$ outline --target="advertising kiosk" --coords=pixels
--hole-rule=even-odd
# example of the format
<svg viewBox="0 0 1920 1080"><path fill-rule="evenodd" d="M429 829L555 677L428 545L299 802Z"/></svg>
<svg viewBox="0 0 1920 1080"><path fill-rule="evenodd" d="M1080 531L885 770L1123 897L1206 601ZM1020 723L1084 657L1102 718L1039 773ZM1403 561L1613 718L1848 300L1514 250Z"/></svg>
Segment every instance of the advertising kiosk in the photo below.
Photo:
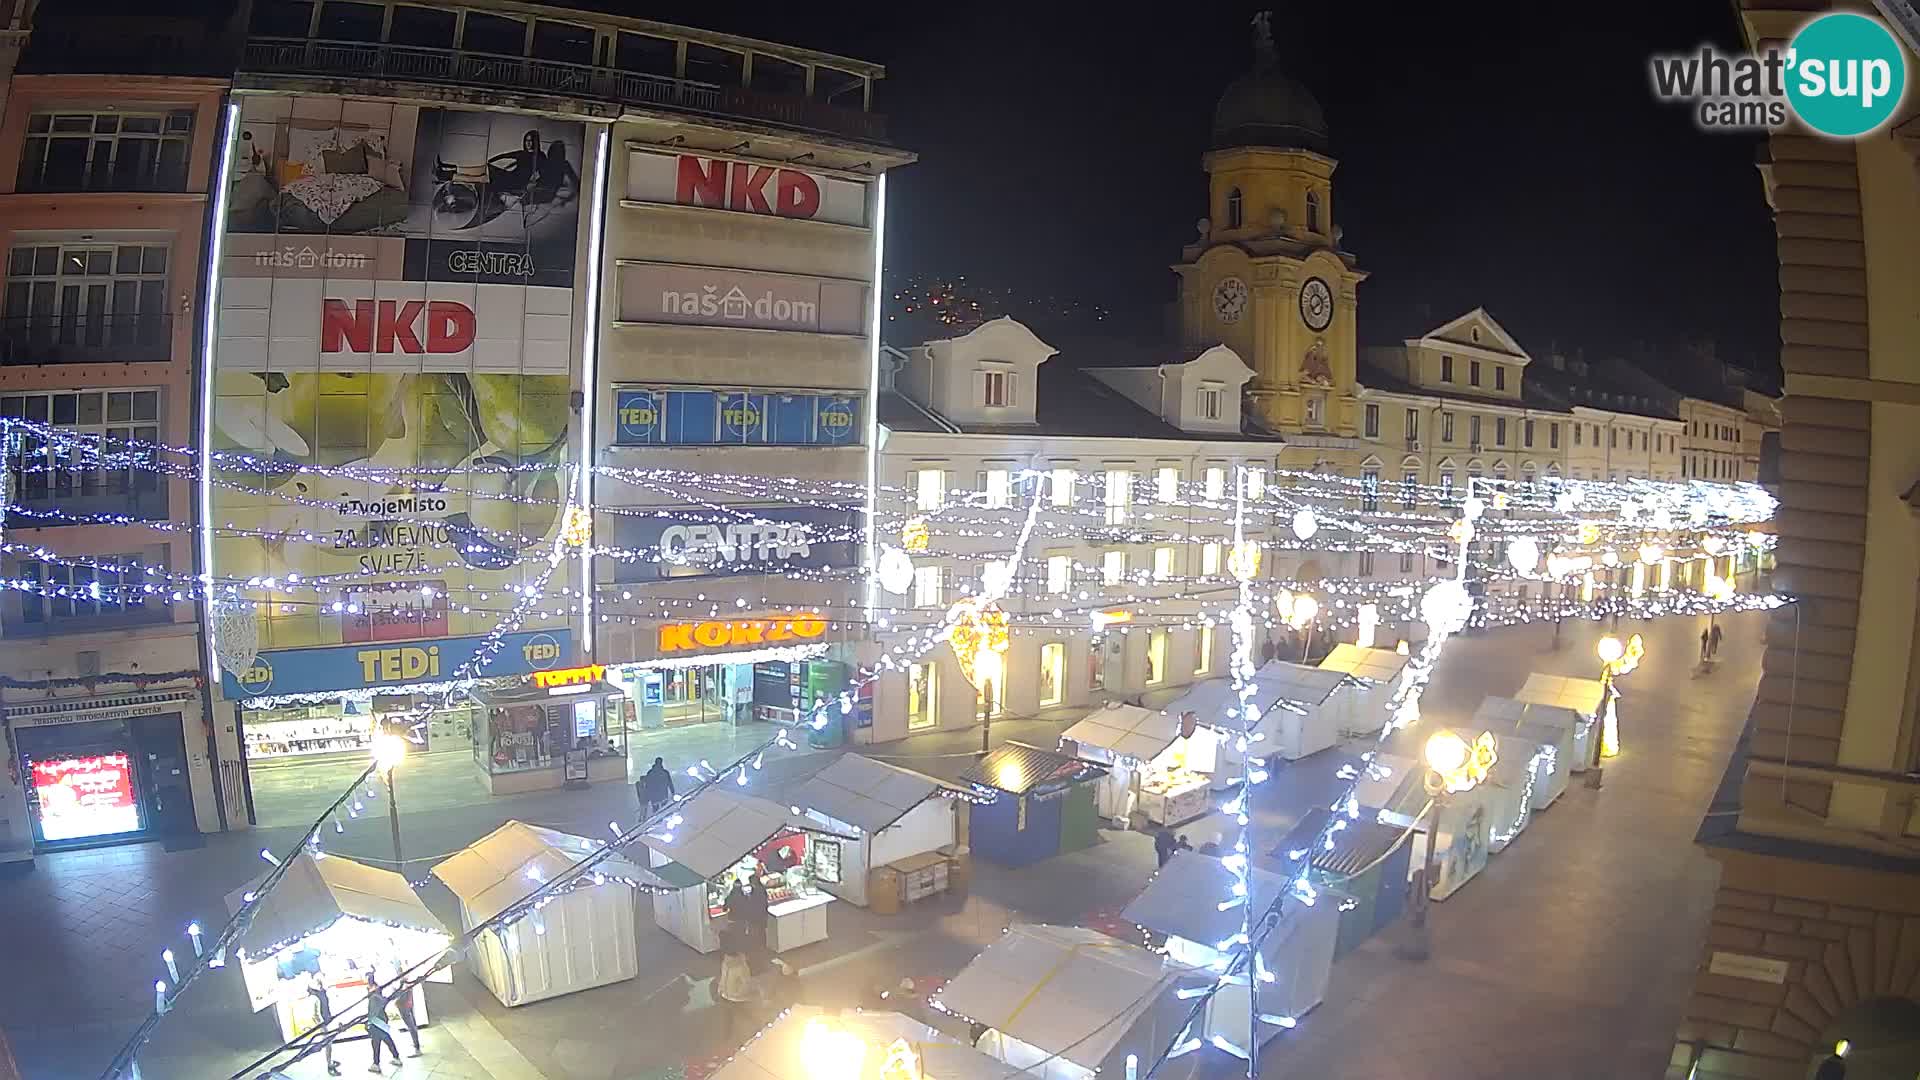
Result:
<svg viewBox="0 0 1920 1080"><path fill-rule="evenodd" d="M833 832L858 837L846 842L818 835L810 841L819 889L860 906L891 913L902 904L945 890L958 875L958 801L950 796L955 790L928 776L847 752L796 789L789 797L807 816ZM817 871L828 858L837 864L838 874L822 875Z"/></svg>
<svg viewBox="0 0 1920 1080"><path fill-rule="evenodd" d="M1196 713L1156 711L1118 703L1093 712L1070 726L1061 738L1060 750L1107 767L1110 772L1096 784L1096 800L1101 818L1123 821L1136 808L1151 822L1170 825L1190 820L1211 811L1209 785L1217 764L1218 738L1216 731L1199 723Z"/></svg>

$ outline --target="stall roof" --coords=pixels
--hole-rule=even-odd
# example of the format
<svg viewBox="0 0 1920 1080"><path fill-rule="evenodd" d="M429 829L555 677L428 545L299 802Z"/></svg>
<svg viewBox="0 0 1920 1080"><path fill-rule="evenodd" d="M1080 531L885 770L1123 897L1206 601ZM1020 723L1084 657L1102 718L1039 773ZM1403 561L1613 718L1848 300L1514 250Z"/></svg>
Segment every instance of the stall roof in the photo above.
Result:
<svg viewBox="0 0 1920 1080"><path fill-rule="evenodd" d="M597 841L513 820L435 866L432 871L463 903L475 921L483 921L511 906L604 846ZM668 884L625 858L612 856L595 865L604 873L663 887Z"/></svg>
<svg viewBox="0 0 1920 1080"><path fill-rule="evenodd" d="M1015 795L1022 795L1058 783L1073 784L1103 775L1109 770L1060 753L1016 742L1007 742L973 764L961 777L964 781Z"/></svg>
<svg viewBox="0 0 1920 1080"><path fill-rule="evenodd" d="M1252 680L1251 706L1263 723L1256 727L1270 732L1272 725L1264 722L1276 704L1286 701L1303 706L1319 706L1350 676L1343 671L1310 667L1274 659L1256 671ZM1226 711L1239 705L1230 680L1220 679L1197 684L1167 705L1162 712L1176 720L1185 711L1193 711L1201 723L1226 732L1239 731L1243 725L1226 719Z"/></svg>
<svg viewBox="0 0 1920 1080"><path fill-rule="evenodd" d="M1277 659L1269 661L1255 673L1254 682L1273 686L1280 699L1306 705L1322 704L1342 684L1350 678L1346 672L1328 668L1316 668Z"/></svg>
<svg viewBox="0 0 1920 1080"><path fill-rule="evenodd" d="M815 810L872 834L886 829L927 799L934 797L948 787L931 777L854 753L844 754L812 777L790 795L794 803L804 809Z"/></svg>
<svg viewBox="0 0 1920 1080"><path fill-rule="evenodd" d="M1153 952L1086 928L1022 924L1014 925L954 977L935 999L939 1006L1090 1070L1098 1069L1139 1018L1158 1001L1178 978L1193 971Z"/></svg>
<svg viewBox="0 0 1920 1080"><path fill-rule="evenodd" d="M1586 718L1571 708L1507 698L1485 698L1474 714L1473 724L1499 735L1511 732L1531 738L1530 730L1543 729L1570 734L1586 723Z"/></svg>
<svg viewBox="0 0 1920 1080"><path fill-rule="evenodd" d="M1584 717L1591 717L1599 711L1605 690L1599 680L1531 673L1520 691L1514 695L1515 699L1525 702L1557 706L1571 709Z"/></svg>
<svg viewBox="0 0 1920 1080"><path fill-rule="evenodd" d="M1333 842L1330 851L1323 839L1311 856L1311 864L1316 869L1330 874L1351 877L1367 870L1406 839L1412 830L1363 818L1349 820L1329 838ZM1275 857L1284 859L1290 852L1318 839L1331 820L1331 811L1324 807L1316 807L1306 813L1289 833L1285 841L1274 853Z"/></svg>
<svg viewBox="0 0 1920 1080"><path fill-rule="evenodd" d="M1128 704L1112 704L1087 715L1068 728L1061 737L1084 745L1098 747L1142 761L1152 761L1180 737L1179 712L1156 711Z"/></svg>
<svg viewBox="0 0 1920 1080"><path fill-rule="evenodd" d="M691 869L703 878L712 879L777 835L789 830L836 835L813 821L769 800L736 792L729 785L715 785L704 788L695 795L672 805L682 821L664 833L643 833L641 840L647 847Z"/></svg>
<svg viewBox="0 0 1920 1080"><path fill-rule="evenodd" d="M344 916L442 934L448 931L423 904L401 874L337 856L318 856L303 848L275 888L259 900L248 929L234 942L237 948L258 955L325 928ZM229 909L237 913L244 904L244 896L265 881L266 874L225 897Z"/></svg>
<svg viewBox="0 0 1920 1080"><path fill-rule="evenodd" d="M1173 935L1210 947L1240 931L1245 913L1239 906L1222 912L1217 905L1229 894L1236 877L1218 858L1184 850L1175 856L1122 911L1122 917L1154 932ZM1256 914L1266 912L1287 885L1284 876L1253 867L1251 891L1252 909Z"/></svg>
<svg viewBox="0 0 1920 1080"><path fill-rule="evenodd" d="M1376 648L1365 648L1341 642L1321 662L1319 668L1339 671L1356 677L1378 682L1388 682L1398 677L1411 659L1393 650Z"/></svg>
<svg viewBox="0 0 1920 1080"><path fill-rule="evenodd" d="M1496 744L1496 757L1488 777L1488 781L1505 786L1524 785L1531 771L1531 760L1542 744L1522 733L1501 730L1493 732ZM1476 722L1471 725L1450 726L1446 728L1471 745L1485 729Z"/></svg>
<svg viewBox="0 0 1920 1080"><path fill-rule="evenodd" d="M1355 763L1360 774L1356 781L1354 795L1359 805L1366 808L1391 810L1397 813L1416 812L1425 804L1423 767L1415 758L1377 752L1369 760ZM1399 805L1412 797L1416 793L1420 803L1410 808Z"/></svg>
<svg viewBox="0 0 1920 1080"><path fill-rule="evenodd" d="M905 1041L922 1064L921 1074L934 1080L1008 1080L1009 1068L1003 1063L930 1026L896 1012L833 1012L816 1006L796 1005L787 1011L712 1075L712 1080L804 1080L815 1075L804 1062L802 1046L809 1024L817 1019L858 1037L868 1048L860 1070L833 1080L882 1080L887 1059L886 1049L898 1041Z"/></svg>

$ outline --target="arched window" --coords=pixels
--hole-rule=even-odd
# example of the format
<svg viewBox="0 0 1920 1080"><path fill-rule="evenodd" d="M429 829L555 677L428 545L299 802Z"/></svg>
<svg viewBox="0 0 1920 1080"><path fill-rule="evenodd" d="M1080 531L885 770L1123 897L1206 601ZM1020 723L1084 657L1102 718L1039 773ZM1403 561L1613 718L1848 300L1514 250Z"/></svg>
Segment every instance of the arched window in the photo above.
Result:
<svg viewBox="0 0 1920 1080"><path fill-rule="evenodd" d="M1241 191L1237 187L1229 190L1226 205L1226 223L1228 229L1237 229L1242 227L1244 219L1244 201Z"/></svg>
<svg viewBox="0 0 1920 1080"><path fill-rule="evenodd" d="M1310 190L1306 196L1306 226L1308 231L1316 234L1321 232L1321 202L1317 192Z"/></svg>

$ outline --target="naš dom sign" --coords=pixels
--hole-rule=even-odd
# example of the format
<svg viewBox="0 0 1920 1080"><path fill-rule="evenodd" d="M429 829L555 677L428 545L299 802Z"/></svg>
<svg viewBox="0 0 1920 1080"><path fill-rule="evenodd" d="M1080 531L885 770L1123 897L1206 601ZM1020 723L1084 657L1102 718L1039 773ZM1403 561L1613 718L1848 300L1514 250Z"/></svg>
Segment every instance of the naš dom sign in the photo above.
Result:
<svg viewBox="0 0 1920 1080"><path fill-rule="evenodd" d="M663 653L682 652L711 648L795 644L819 639L825 635L828 623L817 613L801 613L786 617L670 623L658 627L658 650Z"/></svg>

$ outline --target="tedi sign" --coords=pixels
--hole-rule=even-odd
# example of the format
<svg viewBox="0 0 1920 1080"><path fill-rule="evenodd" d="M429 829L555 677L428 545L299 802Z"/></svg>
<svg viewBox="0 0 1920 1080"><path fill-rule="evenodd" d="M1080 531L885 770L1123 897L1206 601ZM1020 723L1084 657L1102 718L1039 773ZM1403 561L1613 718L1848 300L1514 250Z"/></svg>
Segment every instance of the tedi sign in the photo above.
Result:
<svg viewBox="0 0 1920 1080"><path fill-rule="evenodd" d="M443 354L464 352L472 347L476 336L476 317L472 308L455 301L344 299L327 298L322 300L321 353Z"/></svg>

